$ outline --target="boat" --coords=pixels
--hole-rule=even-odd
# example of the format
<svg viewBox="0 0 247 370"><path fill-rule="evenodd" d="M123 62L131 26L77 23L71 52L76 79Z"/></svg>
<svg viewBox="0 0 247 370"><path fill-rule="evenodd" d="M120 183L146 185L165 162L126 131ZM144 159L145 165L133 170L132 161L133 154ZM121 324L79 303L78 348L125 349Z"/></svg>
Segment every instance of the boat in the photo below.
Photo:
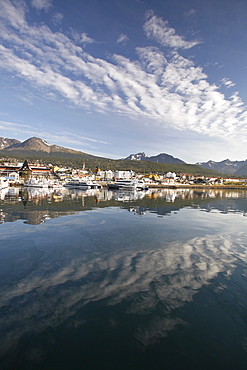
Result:
<svg viewBox="0 0 247 370"><path fill-rule="evenodd" d="M72 180L63 186L70 188L81 189L102 189L102 185L96 182L89 180Z"/></svg>
<svg viewBox="0 0 247 370"><path fill-rule="evenodd" d="M108 184L108 189L113 190L128 189L133 190L131 189L135 189L135 181L131 179L130 180L122 179L118 179L117 181Z"/></svg>
<svg viewBox="0 0 247 370"><path fill-rule="evenodd" d="M108 189L111 190L119 190L123 189L134 190L148 190L148 187L143 180L131 179L119 179L113 183L109 183L108 185Z"/></svg>
<svg viewBox="0 0 247 370"><path fill-rule="evenodd" d="M29 187L42 188L48 188L49 186L49 181L47 179L41 178L29 178L24 184L25 187Z"/></svg>
<svg viewBox="0 0 247 370"><path fill-rule="evenodd" d="M144 180L137 180L136 187L137 190L149 190L149 188L147 184L146 184Z"/></svg>
<svg viewBox="0 0 247 370"><path fill-rule="evenodd" d="M0 177L0 190L7 188L8 188L9 184L9 183L8 179L4 177Z"/></svg>
<svg viewBox="0 0 247 370"><path fill-rule="evenodd" d="M54 189L54 190L63 188L64 184L63 186L63 183L60 182L55 180L49 180L48 185L49 188Z"/></svg>

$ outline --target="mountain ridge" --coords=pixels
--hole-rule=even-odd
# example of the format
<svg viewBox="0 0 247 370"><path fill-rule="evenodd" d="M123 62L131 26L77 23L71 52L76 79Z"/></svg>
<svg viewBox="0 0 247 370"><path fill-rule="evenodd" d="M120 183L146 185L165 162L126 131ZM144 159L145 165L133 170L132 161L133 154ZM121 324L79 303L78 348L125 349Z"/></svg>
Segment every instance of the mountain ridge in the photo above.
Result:
<svg viewBox="0 0 247 370"><path fill-rule="evenodd" d="M0 137L0 150L10 146L14 144L20 143L22 142L16 139L12 139Z"/></svg>
<svg viewBox="0 0 247 370"><path fill-rule="evenodd" d="M243 166L247 165L247 160L237 161L232 161L228 159L218 162L210 160L207 162L197 162L196 165L198 165L206 169L210 169L219 172L233 174L238 174L238 172ZM246 169L245 174L247 174L247 170Z"/></svg>
<svg viewBox="0 0 247 370"><path fill-rule="evenodd" d="M22 142L19 141L3 149L10 151L18 150L23 151L27 150L42 151L49 153L61 151L75 153L79 152L75 150L56 145L49 144L48 142L43 139L35 137L32 137Z"/></svg>
<svg viewBox="0 0 247 370"><path fill-rule="evenodd" d="M178 158L172 157L174 156L165 153L161 153L155 156L148 156L143 152L142 152L135 154L131 154L131 155L125 158L125 160L142 160L155 162L159 163L176 164L185 164L185 162Z"/></svg>
<svg viewBox="0 0 247 370"><path fill-rule="evenodd" d="M58 159L61 163L66 160L71 162L78 161L89 164L92 166L98 167L102 166L110 168L114 166L117 166L122 169L128 167L129 165L136 169L142 169L146 171L150 168L152 171L158 171L161 165L170 166L169 171L172 165L174 169L177 166L179 172L182 167L185 166L184 172L191 173L198 167L204 169L200 174L207 173L205 170L217 173L235 174L238 175L243 176L247 175L247 160L239 161L231 161L228 159L218 162L211 160L207 162L198 162L195 164L188 164L180 159L165 153L161 153L155 156L147 156L144 151L136 154L132 154L124 159L115 160L107 158L95 156L81 151L77 151L73 149L66 148L58 145L53 145L40 138L32 137L22 142L16 139L11 139L0 137L0 155L6 155L29 158L46 158L52 160L52 158ZM146 165L148 161L151 165Z"/></svg>

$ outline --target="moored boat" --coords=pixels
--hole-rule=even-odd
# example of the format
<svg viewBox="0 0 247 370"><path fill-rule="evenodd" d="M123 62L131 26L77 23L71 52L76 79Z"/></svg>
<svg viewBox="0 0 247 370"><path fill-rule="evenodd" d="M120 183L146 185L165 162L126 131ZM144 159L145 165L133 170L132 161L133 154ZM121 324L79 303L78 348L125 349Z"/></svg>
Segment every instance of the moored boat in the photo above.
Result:
<svg viewBox="0 0 247 370"><path fill-rule="evenodd" d="M5 177L0 177L0 190L7 188L8 188L9 184L8 178L7 180Z"/></svg>
<svg viewBox="0 0 247 370"><path fill-rule="evenodd" d="M64 184L63 186L63 183L60 182L55 180L50 180L48 183L48 187L52 189L59 189L63 188Z"/></svg>
<svg viewBox="0 0 247 370"><path fill-rule="evenodd" d="M120 179L112 183L108 184L108 189L113 190L119 190L123 189L130 190L148 190L148 187L143 180L131 179Z"/></svg>
<svg viewBox="0 0 247 370"><path fill-rule="evenodd" d="M70 188L87 189L101 189L102 187L102 185L96 182L89 180L72 180L63 186Z"/></svg>
<svg viewBox="0 0 247 370"><path fill-rule="evenodd" d="M136 189L139 190L148 190L149 188L147 184L146 185L145 181L141 180L138 180L136 184Z"/></svg>
<svg viewBox="0 0 247 370"><path fill-rule="evenodd" d="M125 179L120 179L112 183L109 183L108 185L108 189L116 190L125 189L129 189L131 190L136 188L136 184L134 180L130 179L129 180Z"/></svg>

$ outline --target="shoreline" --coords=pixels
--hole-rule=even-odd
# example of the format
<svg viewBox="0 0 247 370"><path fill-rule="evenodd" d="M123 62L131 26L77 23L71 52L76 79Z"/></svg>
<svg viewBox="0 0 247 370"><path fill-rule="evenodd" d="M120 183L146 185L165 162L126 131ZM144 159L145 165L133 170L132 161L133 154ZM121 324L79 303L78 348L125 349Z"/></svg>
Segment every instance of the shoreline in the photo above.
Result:
<svg viewBox="0 0 247 370"><path fill-rule="evenodd" d="M159 185L149 185L149 188L158 188L162 189L166 188L173 189L184 189L182 188L191 189L230 189L243 190L247 190L247 185L200 185L196 184L194 185L188 184L182 185L184 184L176 184L170 185L172 184L166 185L161 184Z"/></svg>
<svg viewBox="0 0 247 370"><path fill-rule="evenodd" d="M202 185L196 184L152 184L146 185L151 189L202 189L207 189L205 190L212 189L218 189L225 190L223 189L230 190L247 190L247 184L245 185L210 185L204 184ZM24 187L24 185L22 184L11 183L10 182L9 187ZM107 184L103 182L101 184L104 189L107 188Z"/></svg>

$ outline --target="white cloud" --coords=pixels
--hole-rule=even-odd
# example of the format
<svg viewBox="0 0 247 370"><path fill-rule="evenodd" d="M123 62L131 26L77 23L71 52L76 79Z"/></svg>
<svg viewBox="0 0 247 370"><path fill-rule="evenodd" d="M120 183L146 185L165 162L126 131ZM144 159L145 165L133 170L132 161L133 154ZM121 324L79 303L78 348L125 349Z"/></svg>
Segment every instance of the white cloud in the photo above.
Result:
<svg viewBox="0 0 247 370"><path fill-rule="evenodd" d="M35 135L38 136L36 132L32 129L32 126L25 124L21 124L19 123L6 121L0 120L0 128L3 133L6 130L9 134L9 132L13 132L13 136L17 134Z"/></svg>
<svg viewBox="0 0 247 370"><path fill-rule="evenodd" d="M83 141L93 143L108 144L107 142L93 138L89 137L87 137L77 134L73 134L69 132L60 132L62 133L58 135L59 140L61 140L63 136L63 140L74 144L81 145Z"/></svg>
<svg viewBox="0 0 247 370"><path fill-rule="evenodd" d="M148 47L144 48L138 48L136 49L139 56L144 66L144 67L148 72L153 73L156 75L162 75L165 67L168 65L168 62L164 55L158 48L152 47Z"/></svg>
<svg viewBox="0 0 247 370"><path fill-rule="evenodd" d="M85 257L85 252L77 253L76 259L72 253L65 258L63 252L67 250L68 238L63 237L65 221L57 222L60 241L59 247L54 244L52 239L46 238L44 248L49 248L55 253L59 248L57 269L52 268L54 262L51 253L40 266L29 274L24 275L17 284L8 284L1 291L0 297L1 307L10 306L14 301L20 310L17 316L15 310L8 310L0 322L3 334L0 349L3 354L25 335L31 332L39 333L64 321L89 302L107 301L111 306L125 302L131 302L126 308L126 314L146 315L146 319L139 321L133 330L133 334L136 340L143 346L151 345L167 335L177 323L182 324L182 321L175 321L172 317L175 310L182 307L193 300L193 296L204 286L208 286L217 275L222 274L229 277L233 274L239 263L245 263L247 257L244 234L236 237L237 223L232 223L229 234L228 222L220 228L221 234L206 235L181 242L176 240L170 244L159 237L155 239L155 248L149 250L143 243L139 243L134 233L129 232L127 245L123 251L109 233L109 242L102 252ZM80 218L71 231L71 236L80 238L82 243L90 238L92 248L101 242L101 234L95 232L98 227L88 227L87 237L82 232L82 222ZM34 235L37 239L37 231L31 231L26 238L26 247L32 246ZM160 317L158 307L161 302L167 302L165 319ZM96 265L99 271L94 280L88 278L95 270ZM45 318L40 325L33 326L34 319L39 320L41 316ZM189 217L182 209L177 217ZM38 294L39 300L39 311L34 304ZM91 220L84 220L84 230L90 224ZM218 218L212 213L211 217L215 222L219 222ZM52 295L52 304L46 304L47 299ZM54 305L59 314L54 316ZM175 277L170 279L164 279L168 276ZM141 299L130 299L137 296ZM150 311L153 315L150 322ZM155 280L155 287L151 288ZM104 219L103 212L100 217ZM7 248L5 243L2 248ZM82 280L86 283L79 284Z"/></svg>
<svg viewBox="0 0 247 370"><path fill-rule="evenodd" d="M52 5L52 1L50 0L31 0L31 3L33 7L40 11L41 10L48 11Z"/></svg>
<svg viewBox="0 0 247 370"><path fill-rule="evenodd" d="M94 43L95 41L86 34L88 33L82 33L80 36L80 43Z"/></svg>
<svg viewBox="0 0 247 370"><path fill-rule="evenodd" d="M69 41L71 44L72 46L72 42L75 42L76 44L85 46L86 44L90 44L95 43L95 40L90 37L89 37L87 33L80 33L75 30L76 29L70 28L69 31L69 37L72 39L70 39L66 37L67 41ZM57 35L60 38L65 36L60 33L57 33ZM65 42L65 39L59 41L64 42ZM79 49L78 50L79 52Z"/></svg>
<svg viewBox="0 0 247 370"><path fill-rule="evenodd" d="M4 126L1 127L5 126L12 127L15 129L18 129L19 128L23 130L23 128L31 128L31 126L25 124L21 124L13 122L6 121L0 120L0 124Z"/></svg>
<svg viewBox="0 0 247 370"><path fill-rule="evenodd" d="M17 2L12 2L8 0L2 0L1 5L1 11L0 15L8 21L10 26L17 28L26 26L25 16L26 8L25 2L21 0Z"/></svg>
<svg viewBox="0 0 247 370"><path fill-rule="evenodd" d="M63 14L59 13L55 13L52 18L52 22L56 25L60 25L62 22L64 17Z"/></svg>
<svg viewBox="0 0 247 370"><path fill-rule="evenodd" d="M185 16L187 17L194 16L197 12L197 10L192 8L192 9L189 10L185 12Z"/></svg>
<svg viewBox="0 0 247 370"><path fill-rule="evenodd" d="M94 143L107 145L109 143L96 138L83 136L78 134L74 134L70 132L66 131L62 131L58 133L53 133L50 131L48 132L40 130L36 130L30 125L13 122L8 121L0 120L0 129L4 131L4 130L11 131L16 134L17 132L27 136L32 135L32 136L41 137L47 140L50 144L54 142L55 143L63 143L60 145L68 146L72 144L79 146L90 146L91 143Z"/></svg>
<svg viewBox="0 0 247 370"><path fill-rule="evenodd" d="M120 43L126 44L126 43L129 39L127 35L123 34L122 34L118 37L117 41L118 45Z"/></svg>
<svg viewBox="0 0 247 370"><path fill-rule="evenodd" d="M235 82L234 84L230 79L226 78L223 78L221 81L221 82L227 89L235 86Z"/></svg>
<svg viewBox="0 0 247 370"><path fill-rule="evenodd" d="M25 5L21 2L14 6L10 1L6 0L0 16L1 25L0 36L3 42L0 48L1 68L6 70L30 83L32 87L38 87L46 93L59 96L76 105L99 112L113 112L133 118L144 118L157 123L161 128L170 127L175 129L192 131L205 135L237 139L247 141L247 113L242 101L236 94L229 99L219 92L218 87L207 82L207 76L200 67L196 67L193 61L182 56L178 53L177 48L191 48L199 41L187 42L172 29L161 19L151 14L146 22L144 28L148 35L175 49L170 55L165 56L162 50L157 47L147 47L137 48L137 60L133 61L121 55L113 55L112 61L94 57L78 46L78 41L89 42L94 42L86 33L80 34L73 34L73 39L60 32L52 32L46 25L34 26L28 25L25 19ZM234 85L229 79L221 81L229 87Z"/></svg>
<svg viewBox="0 0 247 370"><path fill-rule="evenodd" d="M163 21L163 19L156 16L152 12L148 12L146 21L143 28L148 38L157 40L162 46L167 46L176 49L189 49L196 45L202 42L197 40L193 41L188 41L184 40L181 36L177 35L174 28L169 27L168 21Z"/></svg>

